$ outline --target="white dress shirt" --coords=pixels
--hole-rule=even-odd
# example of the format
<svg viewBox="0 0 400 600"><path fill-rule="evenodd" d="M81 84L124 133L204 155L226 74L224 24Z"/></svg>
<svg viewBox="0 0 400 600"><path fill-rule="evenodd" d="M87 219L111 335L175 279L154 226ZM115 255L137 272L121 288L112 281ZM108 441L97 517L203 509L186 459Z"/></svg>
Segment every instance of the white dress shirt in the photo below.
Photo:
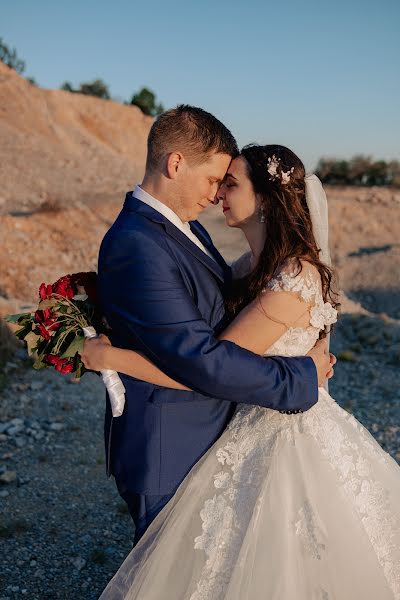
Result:
<svg viewBox="0 0 400 600"><path fill-rule="evenodd" d="M183 222L175 212L137 185L133 192L133 196L142 202L148 205L161 214L166 218L204 252L211 258L215 260L209 251L205 247L195 234L191 230L188 222Z"/></svg>

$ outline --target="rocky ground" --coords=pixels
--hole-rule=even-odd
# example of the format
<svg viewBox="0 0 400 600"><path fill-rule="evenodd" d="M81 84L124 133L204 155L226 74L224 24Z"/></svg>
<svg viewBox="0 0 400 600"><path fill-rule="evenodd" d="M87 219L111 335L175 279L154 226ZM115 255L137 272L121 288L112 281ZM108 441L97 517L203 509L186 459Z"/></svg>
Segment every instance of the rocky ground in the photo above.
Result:
<svg viewBox="0 0 400 600"><path fill-rule="evenodd" d="M95 600L131 548L133 526L124 504L116 492L113 481L106 478L105 471L102 432L104 391L100 380L95 374L86 374L79 383L72 383L69 377L50 370L37 372L32 369L24 351L20 349L8 362L1 376L0 458L0 542L2 559L0 569L0 600L24 597L32 600L63 599ZM332 346L339 359L335 377L330 386L331 393L345 409L353 413L372 433L385 450L400 463L400 393L398 382L400 359L400 325L389 319L359 314L344 314L332 339Z"/></svg>
<svg viewBox="0 0 400 600"><path fill-rule="evenodd" d="M34 372L24 354L20 352L10 362L1 380L0 463L0 545L1 549L0 596L2 600L22 597L37 600L52 599L96 599L131 547L133 534L133 526L124 504L116 492L113 481L107 479L105 472L102 430L104 392L101 380L95 374L86 374L79 383L73 384L68 377L49 370Z"/></svg>

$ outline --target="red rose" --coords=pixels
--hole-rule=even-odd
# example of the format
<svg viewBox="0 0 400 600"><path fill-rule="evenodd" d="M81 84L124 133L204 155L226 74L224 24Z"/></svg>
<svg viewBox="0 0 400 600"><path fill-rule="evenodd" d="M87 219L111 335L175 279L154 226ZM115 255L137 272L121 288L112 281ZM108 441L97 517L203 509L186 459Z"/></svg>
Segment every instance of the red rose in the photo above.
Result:
<svg viewBox="0 0 400 600"><path fill-rule="evenodd" d="M72 372L74 367L73 363L65 362L62 366L58 368L56 366L56 369L62 373L67 374L65 373L70 373Z"/></svg>
<svg viewBox="0 0 400 600"><path fill-rule="evenodd" d="M56 370L62 373L71 373L73 369L73 362L69 362L68 359L63 359L55 355L49 354L45 359L45 361L49 364L54 366Z"/></svg>
<svg viewBox="0 0 400 600"><path fill-rule="evenodd" d="M57 355L49 354L49 355L45 357L45 362L46 362L51 365L55 365L60 364L58 363L64 359L60 359Z"/></svg>
<svg viewBox="0 0 400 600"><path fill-rule="evenodd" d="M51 308L47 308L43 310L37 310L34 315L34 319L37 324L36 331L38 333L47 340L51 339L50 338L50 332L55 330L59 328L62 324L57 322L57 317Z"/></svg>
<svg viewBox="0 0 400 600"><path fill-rule="evenodd" d="M77 292L70 275L65 275L57 280L52 286L52 292L68 298L72 298Z"/></svg>
<svg viewBox="0 0 400 600"><path fill-rule="evenodd" d="M41 336L48 341L50 338L51 337L45 326L43 324L39 323L36 327L35 329L35 333L37 333Z"/></svg>
<svg viewBox="0 0 400 600"><path fill-rule="evenodd" d="M45 325L53 324L55 316L51 309L52 308L47 308L43 310L37 310L35 313L35 321L38 323L42 323Z"/></svg>
<svg viewBox="0 0 400 600"><path fill-rule="evenodd" d="M44 283L43 282L40 286L39 291L39 296L41 300L43 300L47 299L51 295L53 291L52 286L51 284L47 285Z"/></svg>

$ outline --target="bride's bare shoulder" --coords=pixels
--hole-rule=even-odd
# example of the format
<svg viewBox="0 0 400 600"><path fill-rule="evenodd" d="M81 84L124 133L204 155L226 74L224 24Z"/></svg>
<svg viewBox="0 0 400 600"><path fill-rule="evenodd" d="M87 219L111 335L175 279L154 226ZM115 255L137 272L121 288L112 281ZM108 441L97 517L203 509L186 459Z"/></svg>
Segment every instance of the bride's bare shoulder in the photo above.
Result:
<svg viewBox="0 0 400 600"><path fill-rule="evenodd" d="M234 279L237 279L246 276L250 271L250 267L251 251L247 251L234 261L231 266L232 270L232 275Z"/></svg>

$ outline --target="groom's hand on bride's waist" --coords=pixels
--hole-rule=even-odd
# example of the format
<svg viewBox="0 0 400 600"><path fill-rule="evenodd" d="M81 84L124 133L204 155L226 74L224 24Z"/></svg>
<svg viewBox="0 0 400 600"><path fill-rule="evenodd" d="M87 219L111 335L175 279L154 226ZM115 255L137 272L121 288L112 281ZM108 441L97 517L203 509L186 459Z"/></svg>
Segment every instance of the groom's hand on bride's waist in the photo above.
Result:
<svg viewBox="0 0 400 600"><path fill-rule="evenodd" d="M329 352L327 339L323 339L318 341L312 350L306 355L312 358L316 367L318 379L318 386L323 387L328 379L332 378L334 374L334 368L333 368L337 361L336 357L331 353ZM281 413L286 414L295 414L302 413L302 410L288 410L286 411L282 410Z"/></svg>
<svg viewBox="0 0 400 600"><path fill-rule="evenodd" d="M318 387L323 387L328 379L332 378L334 374L334 366L336 362L336 358L333 354L329 353L328 340L326 339L319 340L307 355L313 359L317 371L318 383Z"/></svg>

